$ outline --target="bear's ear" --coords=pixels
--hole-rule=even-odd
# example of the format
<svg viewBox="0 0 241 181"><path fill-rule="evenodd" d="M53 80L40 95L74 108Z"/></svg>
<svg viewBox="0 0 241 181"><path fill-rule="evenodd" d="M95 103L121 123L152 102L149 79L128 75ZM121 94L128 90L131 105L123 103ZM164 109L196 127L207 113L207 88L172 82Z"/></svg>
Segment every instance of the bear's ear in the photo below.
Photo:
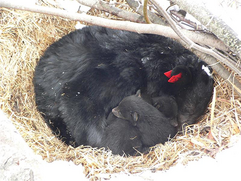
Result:
<svg viewBox="0 0 241 181"><path fill-rule="evenodd" d="M160 110L161 105L160 104L159 102L156 102L152 105L159 110Z"/></svg>
<svg viewBox="0 0 241 181"><path fill-rule="evenodd" d="M121 113L118 107L116 107L112 109L112 113L118 118L125 119L123 115Z"/></svg>
<svg viewBox="0 0 241 181"><path fill-rule="evenodd" d="M140 88L138 91L137 89L136 96L136 97L140 97L141 99L141 93Z"/></svg>
<svg viewBox="0 0 241 181"><path fill-rule="evenodd" d="M137 122L139 118L139 114L137 112L133 112L135 113L132 113L132 117L135 123L136 122Z"/></svg>
<svg viewBox="0 0 241 181"><path fill-rule="evenodd" d="M170 119L170 124L175 127L178 127L178 123L177 119L172 119L171 121Z"/></svg>

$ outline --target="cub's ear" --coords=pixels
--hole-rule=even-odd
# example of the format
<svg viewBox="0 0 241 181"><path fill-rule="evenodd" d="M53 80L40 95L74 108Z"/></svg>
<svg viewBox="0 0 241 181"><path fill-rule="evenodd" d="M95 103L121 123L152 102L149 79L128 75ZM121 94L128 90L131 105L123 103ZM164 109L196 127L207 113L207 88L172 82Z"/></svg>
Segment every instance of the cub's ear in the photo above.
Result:
<svg viewBox="0 0 241 181"><path fill-rule="evenodd" d="M132 117L135 122L137 122L139 118L139 114L137 112L133 112L135 113L132 113Z"/></svg>
<svg viewBox="0 0 241 181"><path fill-rule="evenodd" d="M153 105L154 107L160 111L161 105L157 102L156 101Z"/></svg>
<svg viewBox="0 0 241 181"><path fill-rule="evenodd" d="M116 107L112 109L112 113L118 118L125 119L123 115L121 113L118 107Z"/></svg>
<svg viewBox="0 0 241 181"><path fill-rule="evenodd" d="M137 89L136 96L136 97L140 97L141 99L141 93L140 88L138 91Z"/></svg>
<svg viewBox="0 0 241 181"><path fill-rule="evenodd" d="M175 127L178 127L178 123L177 119L172 119L170 122L171 125Z"/></svg>

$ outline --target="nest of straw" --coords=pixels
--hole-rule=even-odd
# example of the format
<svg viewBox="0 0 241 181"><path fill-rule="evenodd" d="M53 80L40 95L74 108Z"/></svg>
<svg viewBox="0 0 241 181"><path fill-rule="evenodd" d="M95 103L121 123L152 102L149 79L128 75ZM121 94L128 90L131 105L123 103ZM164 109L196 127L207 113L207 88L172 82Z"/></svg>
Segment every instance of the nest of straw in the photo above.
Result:
<svg viewBox="0 0 241 181"><path fill-rule="evenodd" d="M215 156L216 153L229 146L230 138L234 135L240 134L241 126L241 99L234 93L233 88L228 86L219 76L215 75L215 86L216 92L213 100L208 107L207 112L202 118L198 124L187 126L185 134L180 134L163 145L161 144L154 146L149 154L133 157L128 157L112 155L110 151L88 147L81 147L75 148L65 145L55 137L47 126L36 108L34 96L34 90L32 82L33 75L36 64L46 48L52 43L64 35L73 30L76 22L61 18L33 13L6 9L1 8L0 11L1 15L0 24L0 74L1 78L0 87L0 102L1 108L11 119L22 136L35 153L41 155L43 159L49 162L60 160L72 161L76 164L83 164L86 176L93 179L97 179L102 174L108 174L121 172L136 173L148 170L155 172L157 170L165 170L179 162L184 164L191 160L196 160L205 155Z"/></svg>

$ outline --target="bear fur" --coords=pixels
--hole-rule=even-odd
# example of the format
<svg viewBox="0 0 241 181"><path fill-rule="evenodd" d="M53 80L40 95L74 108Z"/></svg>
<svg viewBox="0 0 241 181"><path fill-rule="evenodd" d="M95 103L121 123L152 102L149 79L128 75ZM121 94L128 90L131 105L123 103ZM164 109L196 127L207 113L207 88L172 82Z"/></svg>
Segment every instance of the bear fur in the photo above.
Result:
<svg viewBox="0 0 241 181"><path fill-rule="evenodd" d="M35 69L33 81L35 92L37 108L43 116L45 120L53 131L57 135L68 144L98 146L101 142L106 125L106 120L112 109L118 105L123 98L135 94L138 88L144 93L153 97L169 94L177 99L178 94L188 98L190 93L196 95L195 91L201 87L209 90L203 93L199 93L201 97L205 97L205 100L201 99L195 102L193 107L180 113L180 119L184 116L185 121L177 120L181 122L195 123L197 117L203 114L207 106L212 94L212 84L207 86L206 82L199 84L194 81L177 91L171 91L178 88L168 82L168 78L163 73L179 65L188 66L193 74L193 81L199 80L198 76L202 70L199 65L207 65L180 44L169 38L157 35L145 34L140 34L132 32L117 30L96 26L89 26L82 29L70 33L48 47ZM194 117L188 117L185 111L192 112L197 108L201 100L203 109ZM185 104L186 99L182 99L181 102L177 101L178 106ZM208 80L212 78L207 77Z"/></svg>

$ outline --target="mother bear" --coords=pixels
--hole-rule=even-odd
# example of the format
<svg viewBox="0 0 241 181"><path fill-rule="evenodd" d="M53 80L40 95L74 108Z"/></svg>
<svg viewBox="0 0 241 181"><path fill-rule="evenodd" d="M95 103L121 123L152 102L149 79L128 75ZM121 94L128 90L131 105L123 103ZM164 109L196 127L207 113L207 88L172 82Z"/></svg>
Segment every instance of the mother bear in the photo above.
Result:
<svg viewBox="0 0 241 181"><path fill-rule="evenodd" d="M37 107L53 131L58 135L68 144L75 142L75 146L83 145L100 146L104 128L106 125L106 118L113 108L125 97L136 93L138 89L152 97L156 97L165 94L170 94L177 98L183 96L177 104L184 109L179 114L181 119L179 123L192 123L196 122L196 118L200 116L205 110L212 94L212 80L207 74L203 75L204 70L202 66L207 66L204 62L200 60L192 53L176 42L169 38L161 36L148 34L139 34L127 31L115 30L97 26L89 26L82 29L70 33L48 47L41 59L36 67L33 81L35 89ZM180 65L187 67L190 73L190 77L186 84L180 85L168 82L168 78L164 73ZM192 99L186 99L191 94ZM192 106L185 106L186 102ZM198 84L201 80L202 84Z"/></svg>

